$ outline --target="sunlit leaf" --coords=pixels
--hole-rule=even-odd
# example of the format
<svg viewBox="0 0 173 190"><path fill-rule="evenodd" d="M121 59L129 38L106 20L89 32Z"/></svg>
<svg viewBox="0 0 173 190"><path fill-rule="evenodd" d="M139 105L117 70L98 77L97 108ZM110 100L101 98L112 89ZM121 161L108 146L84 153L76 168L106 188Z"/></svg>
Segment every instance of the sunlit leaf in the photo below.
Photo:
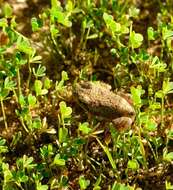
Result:
<svg viewBox="0 0 173 190"><path fill-rule="evenodd" d="M133 31L130 33L130 37L129 40L132 47L133 48L138 48L142 45L143 39L143 38L142 34L138 33L135 33L135 31Z"/></svg>
<svg viewBox="0 0 173 190"><path fill-rule="evenodd" d="M89 134L90 133L92 129L89 127L89 123L87 122L85 122L79 125L79 130L84 134Z"/></svg>
<svg viewBox="0 0 173 190"><path fill-rule="evenodd" d="M29 94L28 97L28 102L30 106L34 106L35 105L37 100L36 97L31 94Z"/></svg>
<svg viewBox="0 0 173 190"><path fill-rule="evenodd" d="M3 7L3 12L6 18L8 18L12 16L12 12L13 12L12 8L9 3L5 3Z"/></svg>
<svg viewBox="0 0 173 190"><path fill-rule="evenodd" d="M138 164L137 160L129 160L127 166L129 169L136 170L139 168L139 162Z"/></svg>
<svg viewBox="0 0 173 190"><path fill-rule="evenodd" d="M53 164L60 166L65 166L66 163L64 159L60 158L60 156L61 155L57 154L56 155L54 158Z"/></svg>
<svg viewBox="0 0 173 190"><path fill-rule="evenodd" d="M163 159L166 161L170 162L173 161L173 152L170 152L165 154Z"/></svg>
<svg viewBox="0 0 173 190"><path fill-rule="evenodd" d="M58 136L59 134L59 142L62 143L66 142L67 141L68 133L68 129L64 127L62 128L60 128L59 131Z"/></svg>
<svg viewBox="0 0 173 190"><path fill-rule="evenodd" d="M80 189L83 190L87 189L88 185L89 187L90 181L90 180L85 179L85 177L84 176L80 176L79 179L79 181Z"/></svg>

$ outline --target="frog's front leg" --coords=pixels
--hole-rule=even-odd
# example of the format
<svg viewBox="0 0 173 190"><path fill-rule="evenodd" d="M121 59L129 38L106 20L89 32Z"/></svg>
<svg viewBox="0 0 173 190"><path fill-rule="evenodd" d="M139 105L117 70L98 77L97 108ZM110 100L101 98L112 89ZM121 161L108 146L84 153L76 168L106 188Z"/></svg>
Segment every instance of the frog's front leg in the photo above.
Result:
<svg viewBox="0 0 173 190"><path fill-rule="evenodd" d="M123 129L123 131L127 129L131 126L133 122L132 118L128 117L121 117L117 118L113 120L112 121L112 122L118 131L122 131Z"/></svg>

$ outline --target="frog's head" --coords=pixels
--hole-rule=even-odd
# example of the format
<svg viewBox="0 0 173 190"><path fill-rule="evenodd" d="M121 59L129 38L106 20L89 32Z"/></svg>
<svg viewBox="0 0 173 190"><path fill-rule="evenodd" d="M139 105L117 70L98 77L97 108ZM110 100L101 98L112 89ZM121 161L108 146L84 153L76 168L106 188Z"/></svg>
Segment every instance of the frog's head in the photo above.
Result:
<svg viewBox="0 0 173 190"><path fill-rule="evenodd" d="M88 81L82 81L80 82L75 84L73 89L73 93L75 97L75 98L84 103L86 103L90 102L90 95L92 88L92 83Z"/></svg>

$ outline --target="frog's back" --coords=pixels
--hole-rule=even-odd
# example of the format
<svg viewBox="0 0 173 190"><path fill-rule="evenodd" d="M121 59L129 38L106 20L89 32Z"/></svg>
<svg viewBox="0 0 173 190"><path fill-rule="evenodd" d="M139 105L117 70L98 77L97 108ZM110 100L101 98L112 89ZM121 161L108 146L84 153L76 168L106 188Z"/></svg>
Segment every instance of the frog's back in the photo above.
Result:
<svg viewBox="0 0 173 190"><path fill-rule="evenodd" d="M134 110L132 106L123 98L121 96L117 95L110 90L110 86L104 83L100 82L95 82L97 83L91 82L80 82L76 87L76 95L77 95L80 102L91 112L102 117L104 117L108 119L112 119L116 117L119 117L123 115L125 116L130 114L132 115L134 114Z"/></svg>

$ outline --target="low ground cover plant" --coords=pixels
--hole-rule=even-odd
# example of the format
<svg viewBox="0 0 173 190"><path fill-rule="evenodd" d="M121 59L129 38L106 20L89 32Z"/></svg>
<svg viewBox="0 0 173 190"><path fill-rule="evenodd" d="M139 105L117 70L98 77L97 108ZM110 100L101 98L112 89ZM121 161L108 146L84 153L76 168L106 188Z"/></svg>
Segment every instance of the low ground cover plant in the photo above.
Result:
<svg viewBox="0 0 173 190"><path fill-rule="evenodd" d="M52 0L50 2L34 1L25 1L26 8L30 13L24 21L15 11L16 3L8 1L0 3L0 103L1 107L0 126L0 185L3 190L32 189L42 190L55 189L91 189L95 190L104 189L120 190L151 189L173 189L172 165L173 161L173 151L172 147L173 139L173 77L173 58L172 54L173 48L173 3L168 0L163 2L159 0L149 1L130 1L118 0L106 1L102 0L96 1L74 1L70 0L66 1ZM81 81L101 81L112 86L112 91L122 94L127 93L131 95L131 101L136 114L134 122L128 129L118 130L110 121L106 122L82 107L77 101L73 93L76 83ZM37 11L30 8L39 7Z"/></svg>

